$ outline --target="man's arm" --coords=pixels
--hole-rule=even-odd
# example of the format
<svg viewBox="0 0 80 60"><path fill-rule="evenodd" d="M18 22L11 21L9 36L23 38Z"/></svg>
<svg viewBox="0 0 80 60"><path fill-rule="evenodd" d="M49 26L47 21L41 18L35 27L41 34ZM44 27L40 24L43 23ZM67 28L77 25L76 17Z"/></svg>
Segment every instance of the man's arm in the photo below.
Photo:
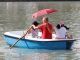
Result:
<svg viewBox="0 0 80 60"><path fill-rule="evenodd" d="M55 35L56 32L56 30L55 32L56 28L53 24L53 28L52 31Z"/></svg>
<svg viewBox="0 0 80 60"><path fill-rule="evenodd" d="M41 24L37 26L32 25L34 29L41 29L43 26L43 24Z"/></svg>

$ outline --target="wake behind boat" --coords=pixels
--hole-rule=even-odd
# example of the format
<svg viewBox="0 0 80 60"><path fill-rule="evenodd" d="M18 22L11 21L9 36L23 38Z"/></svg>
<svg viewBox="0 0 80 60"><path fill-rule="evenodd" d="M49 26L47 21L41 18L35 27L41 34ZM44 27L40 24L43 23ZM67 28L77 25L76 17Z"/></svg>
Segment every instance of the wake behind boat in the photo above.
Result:
<svg viewBox="0 0 80 60"><path fill-rule="evenodd" d="M32 38L31 35L28 35L28 36L19 40L14 46L17 47L23 48L36 49L47 49L56 50L60 50L71 49L72 46L74 42L75 41L77 40L73 39L53 39L55 38L50 39L46 39L36 38ZM3 37L4 39L7 43L8 44L11 46L20 38L22 38L20 37L24 34L23 31L13 31L9 32L5 32ZM40 37L40 32L39 35ZM54 35L54 34L53 33L53 35Z"/></svg>

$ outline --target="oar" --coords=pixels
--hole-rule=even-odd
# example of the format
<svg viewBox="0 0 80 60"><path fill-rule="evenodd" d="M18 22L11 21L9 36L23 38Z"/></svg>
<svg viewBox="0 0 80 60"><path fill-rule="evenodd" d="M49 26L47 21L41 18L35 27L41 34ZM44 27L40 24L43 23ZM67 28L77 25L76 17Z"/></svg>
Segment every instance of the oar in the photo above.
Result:
<svg viewBox="0 0 80 60"><path fill-rule="evenodd" d="M11 47L10 45L10 49L14 47L17 42L21 40L19 39L21 39L26 36L27 32L28 34L28 31L33 27L31 26L22 37L17 40Z"/></svg>

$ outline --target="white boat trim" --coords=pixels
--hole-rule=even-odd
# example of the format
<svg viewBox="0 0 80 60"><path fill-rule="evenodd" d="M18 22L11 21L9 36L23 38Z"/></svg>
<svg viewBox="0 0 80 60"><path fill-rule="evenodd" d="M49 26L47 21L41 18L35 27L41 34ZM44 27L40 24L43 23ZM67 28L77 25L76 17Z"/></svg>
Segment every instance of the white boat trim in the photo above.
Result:
<svg viewBox="0 0 80 60"><path fill-rule="evenodd" d="M5 32L4 35L5 35L13 37L21 38L22 35L24 35L24 31L11 31L9 32ZM46 39L36 38L32 38L30 34L30 37L26 37L25 39L38 41L57 41L62 40L60 41L65 40L76 40L74 39L56 39L54 38L50 39Z"/></svg>

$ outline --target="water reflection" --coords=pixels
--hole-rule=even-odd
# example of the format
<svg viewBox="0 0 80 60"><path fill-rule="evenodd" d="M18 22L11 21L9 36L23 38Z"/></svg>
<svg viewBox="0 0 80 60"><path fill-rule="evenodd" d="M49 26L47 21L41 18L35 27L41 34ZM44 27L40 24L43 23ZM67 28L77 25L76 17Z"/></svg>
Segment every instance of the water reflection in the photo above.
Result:
<svg viewBox="0 0 80 60"><path fill-rule="evenodd" d="M57 51L45 50L31 49L24 49L12 48L14 49L9 50L11 49L6 49L6 51L4 51L3 58L4 56L5 60L65 60L69 58L71 56L73 55L70 55L69 57L70 51Z"/></svg>
<svg viewBox="0 0 80 60"><path fill-rule="evenodd" d="M78 57L79 55L74 53L74 52L71 51L50 51L50 50L47 50L47 51L46 50L44 51L44 50L30 50L30 49L29 50L28 49L17 49L17 50L16 49L15 50L8 50L8 52L4 53L4 56L6 59L5 60L72 60L72 59L75 59L76 56L76 59L78 59ZM24 53L24 51L26 52ZM41 52L40 52L41 51ZM46 51L46 52L45 52Z"/></svg>
<svg viewBox="0 0 80 60"><path fill-rule="evenodd" d="M25 49L21 48L23 49L19 48L15 48L9 49L9 46L5 44L6 45L1 46L0 49L0 60L2 59L5 60L71 60L75 59L76 56L76 59L79 59L79 54L80 56L79 52L80 53L78 49L78 51L76 50L70 51L72 50L51 50L37 49Z"/></svg>
<svg viewBox="0 0 80 60"><path fill-rule="evenodd" d="M79 60L80 54L80 48L76 47L72 50L52 50L38 49L28 49L24 48L26 49L22 48L17 48L13 47L12 49L9 48L9 44L8 46L3 40L1 45L1 42L0 45L0 60ZM78 44L80 44L79 42L75 42Z"/></svg>

